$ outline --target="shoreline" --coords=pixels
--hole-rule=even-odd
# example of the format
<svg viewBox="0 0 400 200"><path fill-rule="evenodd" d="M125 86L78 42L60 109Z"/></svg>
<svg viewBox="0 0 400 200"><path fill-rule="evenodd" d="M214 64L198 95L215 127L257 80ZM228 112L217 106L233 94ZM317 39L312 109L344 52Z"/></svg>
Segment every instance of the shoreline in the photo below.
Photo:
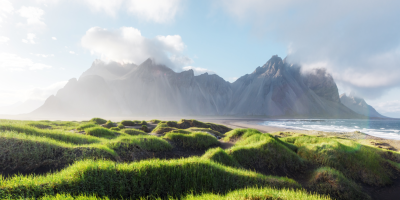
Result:
<svg viewBox="0 0 400 200"><path fill-rule="evenodd" d="M314 130L302 130L279 127L260 125L260 123L267 120L254 119L201 119L202 121L214 123L221 124L233 129L238 128L253 128L258 130L261 132L266 133L289 132L293 132L308 135L315 136L344 138L353 140L357 141L364 140L363 144L374 146L376 147L394 151L400 151L400 140L378 137L370 135L360 132L329 132Z"/></svg>

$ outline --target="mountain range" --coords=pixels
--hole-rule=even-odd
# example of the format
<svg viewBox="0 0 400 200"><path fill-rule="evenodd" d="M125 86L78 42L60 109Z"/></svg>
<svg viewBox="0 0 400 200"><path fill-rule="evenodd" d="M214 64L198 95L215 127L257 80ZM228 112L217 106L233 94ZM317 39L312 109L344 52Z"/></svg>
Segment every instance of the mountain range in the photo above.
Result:
<svg viewBox="0 0 400 200"><path fill-rule="evenodd" d="M364 99L357 97L352 93L349 94L351 95L348 95L344 94L340 95L340 99L341 103L355 112L365 116L367 116L371 118L389 118L385 116L384 116L379 113L371 106L366 103Z"/></svg>
<svg viewBox="0 0 400 200"><path fill-rule="evenodd" d="M34 111L30 115L45 117L78 116L82 117L109 116L251 116L274 117L319 118L359 118L366 117L345 106L341 101L336 84L331 75L323 69L315 69L307 73L301 72L301 67L283 60L277 56L273 56L270 60L262 66L256 68L253 73L244 75L232 83L226 81L217 75L205 73L195 77L193 70L183 71L178 73L164 65L156 63L149 59L139 65L131 64L122 64L115 62L106 63L97 59L89 69L82 74L78 79L72 79L61 89L54 96L50 96L43 105Z"/></svg>

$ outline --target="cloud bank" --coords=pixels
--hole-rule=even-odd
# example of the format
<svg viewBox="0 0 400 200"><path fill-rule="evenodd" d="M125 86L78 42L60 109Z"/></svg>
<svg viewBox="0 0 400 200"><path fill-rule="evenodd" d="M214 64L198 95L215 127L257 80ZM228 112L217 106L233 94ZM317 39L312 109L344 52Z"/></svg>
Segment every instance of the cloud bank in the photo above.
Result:
<svg viewBox="0 0 400 200"><path fill-rule="evenodd" d="M334 77L336 81L348 88L355 91L365 97L372 98L378 97L387 89L400 86L400 80L398 76L400 72L400 24L398 10L400 6L400 1L390 0L385 1L363 0L339 1L326 1L308 0L302 1L290 0L276 1L254 0L219 0L217 5L240 23L251 23L255 34L259 36L273 38L288 45L288 57L290 61L300 63L307 66L327 67Z"/></svg>
<svg viewBox="0 0 400 200"><path fill-rule="evenodd" d="M0 53L0 70L15 71L35 70L41 70L48 69L52 68L52 66L40 63L33 62L33 61L27 58L23 58L18 56L19 55L4 53Z"/></svg>
<svg viewBox="0 0 400 200"><path fill-rule="evenodd" d="M181 7L181 0L145 0L147 1L139 0L85 0L85 2L89 7L92 10L96 12L104 12L112 17L116 17L118 12L122 9L126 11L128 14L133 15L143 20L148 21L152 21L158 23L166 23L172 21L177 13Z"/></svg>
<svg viewBox="0 0 400 200"><path fill-rule="evenodd" d="M115 30L109 30L98 27L93 27L88 30L81 40L81 45L85 48L91 51L92 54L99 55L103 61L110 61L110 60L123 63L131 63L140 64L149 58L153 58L155 62L166 65L171 68L179 71L184 66L192 63L192 60L184 55L183 52L186 47L182 40L181 36L177 35L158 36L154 38L147 38L143 36L139 30L132 27L125 27Z"/></svg>

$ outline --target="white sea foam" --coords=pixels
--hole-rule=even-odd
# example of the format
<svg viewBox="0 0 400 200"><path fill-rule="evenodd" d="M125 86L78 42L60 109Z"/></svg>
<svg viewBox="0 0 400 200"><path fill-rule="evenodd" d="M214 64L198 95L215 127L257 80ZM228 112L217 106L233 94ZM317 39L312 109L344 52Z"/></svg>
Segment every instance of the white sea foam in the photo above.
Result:
<svg viewBox="0 0 400 200"><path fill-rule="evenodd" d="M359 131L372 136L389 139L393 139L400 140L400 121L387 121L357 120L339 120L301 120L303 121L295 120L277 120L275 121L267 121L263 123L263 125L270 126L275 126L285 128L303 130L314 130L330 132L350 132ZM382 128L384 127L391 127L389 128Z"/></svg>

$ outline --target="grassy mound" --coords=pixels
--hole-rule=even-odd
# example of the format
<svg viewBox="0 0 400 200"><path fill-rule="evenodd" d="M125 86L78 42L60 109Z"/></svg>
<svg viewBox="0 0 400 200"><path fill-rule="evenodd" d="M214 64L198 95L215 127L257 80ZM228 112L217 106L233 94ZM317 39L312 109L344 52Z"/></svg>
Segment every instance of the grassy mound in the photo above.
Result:
<svg viewBox="0 0 400 200"><path fill-rule="evenodd" d="M152 133L163 134L167 132L169 132L177 129L172 127L171 127L166 124L167 123L162 122L158 124L152 131Z"/></svg>
<svg viewBox="0 0 400 200"><path fill-rule="evenodd" d="M216 200L271 200L329 200L331 198L315 194L310 194L304 190L282 189L276 189L267 187L263 188L251 188L241 189L230 192L225 195L221 195L210 193L203 194L199 195L190 194L182 198L182 200L207 200L211 199ZM54 196L47 195L39 199L42 200L99 200L108 199L107 197L103 198L92 195L87 195L73 196L69 194L58 194ZM170 197L167 198L171 200L176 198ZM148 197L144 197L140 199L149 199ZM156 199L161 199L160 197Z"/></svg>
<svg viewBox="0 0 400 200"><path fill-rule="evenodd" d="M234 167L241 168L241 167L235 159L234 159L229 155L222 149L219 147L217 148L215 148L207 150L205 154L202 157L202 158L211 160L218 163L225 164L223 165Z"/></svg>
<svg viewBox="0 0 400 200"><path fill-rule="evenodd" d="M299 184L291 179L267 176L248 171L232 168L202 159L194 158L174 160L152 160L137 162L129 164L119 164L108 161L81 161L57 173L49 174L42 176L17 176L7 179L0 180L0 195L4 198L39 198L45 195L49 195L60 193L77 195L82 194L91 194L102 197L117 198L130 198L134 199L145 196L150 197L183 197L190 193L196 194L210 192L222 194L232 190L255 186L261 187L290 188L300 188Z"/></svg>
<svg viewBox="0 0 400 200"><path fill-rule="evenodd" d="M104 124L104 127L109 128L114 127L114 123L109 120Z"/></svg>
<svg viewBox="0 0 400 200"><path fill-rule="evenodd" d="M330 200L330 198L328 197L316 194L309 194L307 191L303 190L284 189L264 188L249 188L232 191L225 195L219 195L210 193L206 194L199 195L197 196L192 194L185 197L184 200L206 200L210 199L217 200L276 200Z"/></svg>
<svg viewBox="0 0 400 200"><path fill-rule="evenodd" d="M97 124L104 124L108 121L107 120L100 118L93 118L89 121L94 123Z"/></svg>
<svg viewBox="0 0 400 200"><path fill-rule="evenodd" d="M305 167L305 163L303 159L299 157L296 153L281 143L284 143L278 139L267 134L252 134L252 135L241 141L237 143L232 148L228 150L228 154L232 156L242 166L246 168L253 169L257 169L262 171L267 170L271 170L273 171L278 170L286 172L292 172L301 170ZM247 136L249 132L245 132L241 137Z"/></svg>
<svg viewBox="0 0 400 200"><path fill-rule="evenodd" d="M119 123L125 126L135 126L135 122L128 120L124 120Z"/></svg>
<svg viewBox="0 0 400 200"><path fill-rule="evenodd" d="M310 181L310 189L320 194L324 194L328 195L333 198L337 199L350 200L364 200L371 199L370 196L362 192L362 188L352 181L347 179L342 173L336 170L327 167L323 167L315 171Z"/></svg>
<svg viewBox="0 0 400 200"><path fill-rule="evenodd" d="M199 132L195 132L190 134L174 133L168 133L163 137L172 141L179 146L184 147L182 148L201 149L207 149L212 146L218 145L219 141L214 137L206 133Z"/></svg>
<svg viewBox="0 0 400 200"><path fill-rule="evenodd" d="M100 127L93 127L91 128L85 129L86 134L89 135L97 137L110 138L114 138L116 136L114 132L108 129Z"/></svg>
<svg viewBox="0 0 400 200"><path fill-rule="evenodd" d="M117 127L111 127L110 130L113 131L120 131L121 129Z"/></svg>
<svg viewBox="0 0 400 200"><path fill-rule="evenodd" d="M187 134L191 134L192 132L187 130L181 129L175 129L177 130L173 130L168 133L176 133Z"/></svg>
<svg viewBox="0 0 400 200"><path fill-rule="evenodd" d="M162 139L155 136L145 136L141 135L143 136L126 137L122 137L117 140L107 143L107 147L108 147L114 150L115 152L121 159L126 160L130 160L130 159L135 153L150 152L170 151L173 147L166 141Z"/></svg>
<svg viewBox="0 0 400 200"><path fill-rule="evenodd" d="M96 147L78 146L43 137L14 133L16 132L0 132L0 171L4 173L10 173L14 171L26 172L35 170L43 166L51 168L58 168L77 160L80 160L88 158L95 159L107 159L114 160L114 156L106 148Z"/></svg>
<svg viewBox="0 0 400 200"><path fill-rule="evenodd" d="M161 122L162 121L157 119L153 119L148 122L152 123L157 124Z"/></svg>
<svg viewBox="0 0 400 200"><path fill-rule="evenodd" d="M193 132L205 132L211 134L215 136L224 137L224 134L221 134L220 132L213 130L210 128L204 128L190 127L192 128L185 129L185 130Z"/></svg>
<svg viewBox="0 0 400 200"><path fill-rule="evenodd" d="M147 133L141 130L135 129L125 129L121 132L128 134L129 135L147 135Z"/></svg>
<svg viewBox="0 0 400 200"><path fill-rule="evenodd" d="M226 133L225 132L225 136L224 141L228 142L229 141L236 141L240 139L245 139L250 136L256 134L262 134L262 133L255 129L235 129L230 131Z"/></svg>
<svg viewBox="0 0 400 200"><path fill-rule="evenodd" d="M172 124L168 124L169 126L182 129L186 129L191 127L204 128L210 128L210 129L221 133L225 133L231 130L231 129L225 126L211 123L206 123L202 122L192 119L189 120L185 119L181 119L180 121L176 122L176 125Z"/></svg>
<svg viewBox="0 0 400 200"><path fill-rule="evenodd" d="M27 123L27 125L38 128L43 129L51 128L52 127L48 124L51 122L47 122L47 121L45 122L33 122Z"/></svg>
<svg viewBox="0 0 400 200"><path fill-rule="evenodd" d="M95 137L86 136L70 132L66 132L61 130L40 129L32 127L20 122L13 123L7 122L0 122L0 131L9 131L18 133L22 133L25 135L30 135L43 137L56 140L67 143L78 144L88 144L97 143L101 141L97 138Z"/></svg>
<svg viewBox="0 0 400 200"><path fill-rule="evenodd" d="M77 130L83 130L88 128L97 127L98 125L94 123L86 123L84 124L83 124L77 127Z"/></svg>
<svg viewBox="0 0 400 200"><path fill-rule="evenodd" d="M320 165L327 166L342 172L345 176L354 180L358 180L371 185L385 185L391 183L391 178L393 174L392 170L386 167L389 163L379 153L381 150L371 147L365 146L350 140L334 138L325 138L310 136L301 136L297 137L293 137L283 138L282 140L292 143L298 147L298 155L305 159Z"/></svg>

